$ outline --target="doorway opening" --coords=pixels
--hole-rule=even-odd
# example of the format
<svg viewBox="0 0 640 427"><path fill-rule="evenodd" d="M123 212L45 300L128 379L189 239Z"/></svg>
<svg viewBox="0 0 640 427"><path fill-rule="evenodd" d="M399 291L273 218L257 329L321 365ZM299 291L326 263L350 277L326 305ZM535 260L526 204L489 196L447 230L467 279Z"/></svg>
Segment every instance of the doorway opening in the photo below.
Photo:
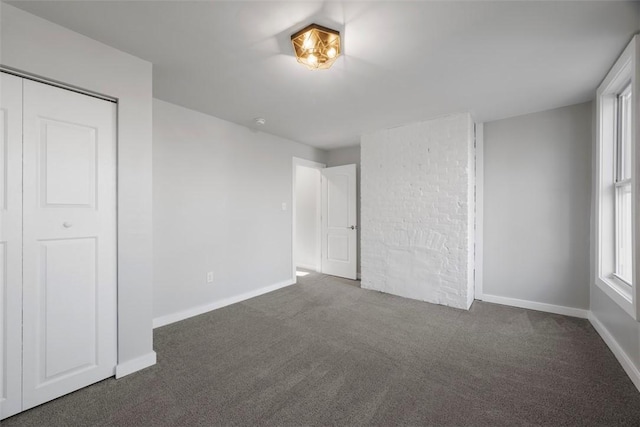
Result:
<svg viewBox="0 0 640 427"><path fill-rule="evenodd" d="M293 269L292 276L294 280L310 272L321 272L321 171L327 165L293 157L293 166L292 223L292 265Z"/></svg>
<svg viewBox="0 0 640 427"><path fill-rule="evenodd" d="M356 164L350 164L328 168L322 164L294 157L292 168L293 173L292 190L292 281L296 283L299 269L301 277L305 272L319 272L352 280L357 280L357 236L358 232L356 190Z"/></svg>

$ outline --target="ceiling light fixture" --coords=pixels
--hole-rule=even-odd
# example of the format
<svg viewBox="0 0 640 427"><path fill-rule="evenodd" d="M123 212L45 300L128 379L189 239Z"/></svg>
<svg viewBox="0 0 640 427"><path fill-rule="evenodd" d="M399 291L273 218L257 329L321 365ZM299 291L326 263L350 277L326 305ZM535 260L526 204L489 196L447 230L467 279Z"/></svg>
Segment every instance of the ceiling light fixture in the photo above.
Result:
<svg viewBox="0 0 640 427"><path fill-rule="evenodd" d="M298 62L304 65L309 69L313 70L320 69L328 69L336 60L341 52L340 32L315 24L311 24L291 36L292 45Z"/></svg>

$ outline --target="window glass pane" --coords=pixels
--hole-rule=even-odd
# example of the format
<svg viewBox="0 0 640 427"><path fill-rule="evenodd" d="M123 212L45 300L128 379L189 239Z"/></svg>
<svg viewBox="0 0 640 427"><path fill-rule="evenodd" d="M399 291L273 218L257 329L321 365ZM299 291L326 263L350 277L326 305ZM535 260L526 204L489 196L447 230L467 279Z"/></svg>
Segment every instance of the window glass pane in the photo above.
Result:
<svg viewBox="0 0 640 427"><path fill-rule="evenodd" d="M619 96L618 112L619 114L619 122L617 148L618 165L617 166L618 170L616 174L618 182L620 181L631 178L631 125L632 121L631 112L631 86L629 85Z"/></svg>
<svg viewBox="0 0 640 427"><path fill-rule="evenodd" d="M626 281L630 284L632 283L632 224L631 183L616 187L616 274Z"/></svg>

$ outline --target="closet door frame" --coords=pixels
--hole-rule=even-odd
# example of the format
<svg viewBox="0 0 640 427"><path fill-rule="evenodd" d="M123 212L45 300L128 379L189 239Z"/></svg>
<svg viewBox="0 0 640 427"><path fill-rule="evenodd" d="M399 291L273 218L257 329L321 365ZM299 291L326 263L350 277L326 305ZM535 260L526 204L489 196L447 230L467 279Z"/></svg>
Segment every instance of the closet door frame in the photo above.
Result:
<svg viewBox="0 0 640 427"><path fill-rule="evenodd" d="M118 208L118 184L119 180L118 155L118 103L117 99L90 91L41 78L15 70L0 66L0 79L20 81L20 90L14 96L20 103L18 124L14 126L16 130L12 133L17 135L17 144L20 149L20 160L16 165L15 161L9 162L7 155L8 150L4 151L4 156L0 156L0 162L4 162L5 170L0 168L0 173L8 174L8 168L12 168L19 178L19 191L13 191L12 201L19 209L13 215L19 218L20 225L17 231L19 248L15 244L13 253L17 253L18 259L9 258L4 252L4 235L0 232L0 257L4 256L5 264L12 264L19 267L19 287L19 291L11 293L11 298L7 298L4 291L8 288L0 276L0 308L5 308L11 304L15 309L13 311L3 310L5 317L0 317L0 339L5 340L3 331L9 331L13 341L19 343L12 345L12 351L4 351L7 356L7 370L10 374L11 384L4 385L5 376L0 370L0 417L0 421L27 409L23 404L23 333L22 328L7 328L6 325L17 322L22 326L22 299L23 293L22 270L23 256L22 243L22 193L23 119L22 115L23 105L23 80L29 80L110 102L115 104L115 121L113 130L115 150L115 202L114 206L116 222L115 237L116 253L119 247L118 222L119 215ZM118 273L119 256L115 256L116 294L115 315L118 320L118 301L117 297L119 284ZM119 352L119 328L116 326L116 359L113 373L118 377L117 367L120 361ZM0 192L0 211L6 212L4 201L10 202L8 187L5 183L5 193ZM2 270L0 265L0 274L4 274L5 282L9 282L7 272ZM0 108L0 119L7 118L4 110ZM14 398L5 399L2 392L4 390ZM8 135L8 131L0 127L0 131ZM5 362L0 353L0 364ZM154 358L151 364L155 363L155 353L153 353ZM5 149L0 145L0 150ZM0 347L0 351L5 350Z"/></svg>

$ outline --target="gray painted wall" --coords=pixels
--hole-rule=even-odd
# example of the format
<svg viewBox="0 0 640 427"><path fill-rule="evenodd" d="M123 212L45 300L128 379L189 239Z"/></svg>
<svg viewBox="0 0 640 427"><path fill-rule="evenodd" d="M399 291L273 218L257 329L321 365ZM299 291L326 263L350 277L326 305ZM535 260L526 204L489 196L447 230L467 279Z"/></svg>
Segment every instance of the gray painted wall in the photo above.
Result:
<svg viewBox="0 0 640 427"><path fill-rule="evenodd" d="M589 239L591 184L591 135L592 103L585 103L487 123L484 126L484 294L583 309L589 309Z"/></svg>
<svg viewBox="0 0 640 427"><path fill-rule="evenodd" d="M159 100L153 100L153 117L154 294L153 299L154 319L179 314L291 280L292 271L292 156L325 163L326 152L260 132ZM214 271L214 283L206 283L207 271ZM281 207L283 201L288 206L285 212Z"/></svg>
<svg viewBox="0 0 640 427"><path fill-rule="evenodd" d="M360 145L335 149L328 151L327 160L327 166L329 167L340 166L350 164L356 164L356 186L357 208L357 219L358 223L357 238L357 273L360 274L361 270L361 231L360 226L361 222L360 211L361 206L360 185L361 176L360 171Z"/></svg>
<svg viewBox="0 0 640 427"><path fill-rule="evenodd" d="M591 284L591 314L606 330L626 355L630 363L635 367L636 373L636 377L631 379L635 381L638 378L637 373L640 369L640 323L627 314L617 303L608 296L594 283ZM635 385L640 388L639 384Z"/></svg>

